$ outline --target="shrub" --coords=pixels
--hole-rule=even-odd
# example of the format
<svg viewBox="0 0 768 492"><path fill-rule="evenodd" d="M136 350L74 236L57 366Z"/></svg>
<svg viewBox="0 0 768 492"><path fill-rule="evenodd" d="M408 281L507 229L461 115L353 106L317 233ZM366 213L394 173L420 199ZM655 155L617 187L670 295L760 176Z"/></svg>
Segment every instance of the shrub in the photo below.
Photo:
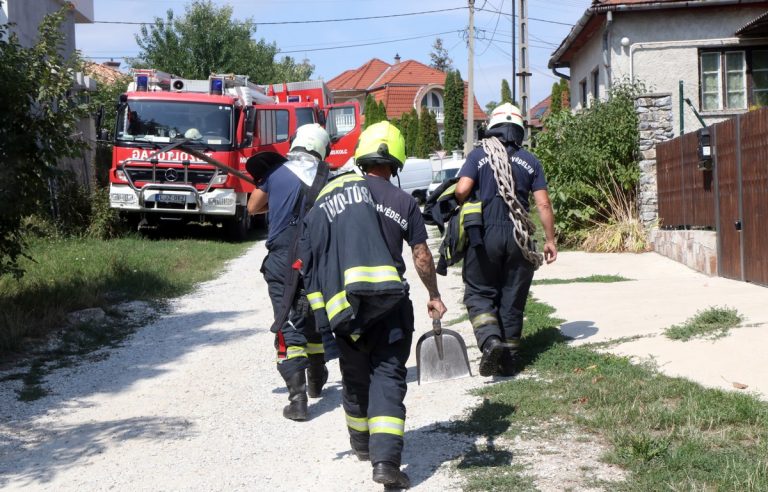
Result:
<svg viewBox="0 0 768 492"><path fill-rule="evenodd" d="M636 162L636 153L639 137L637 116L634 107L635 96L644 90L641 84L616 83L607 101L596 101L591 107L575 114L568 111L556 112L545 119L545 131L537 135L536 152L546 170L552 202L556 212L556 226L561 242L567 245L577 245L585 239L588 230L598 223L605 223L607 218L623 215L612 208L623 203L634 205L639 174Z"/></svg>

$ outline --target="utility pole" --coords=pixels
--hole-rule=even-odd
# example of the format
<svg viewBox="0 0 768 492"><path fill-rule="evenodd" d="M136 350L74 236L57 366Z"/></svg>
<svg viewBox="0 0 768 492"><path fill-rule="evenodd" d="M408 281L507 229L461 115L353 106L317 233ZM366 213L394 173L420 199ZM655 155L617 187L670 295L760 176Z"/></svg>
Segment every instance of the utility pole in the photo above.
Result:
<svg viewBox="0 0 768 492"><path fill-rule="evenodd" d="M512 25L511 53L512 55L512 75L511 79L512 89L512 98L514 102L517 102L517 94L516 53L515 55L516 47L516 11L515 4L516 0L511 0L512 10L512 19L511 17Z"/></svg>
<svg viewBox="0 0 768 492"><path fill-rule="evenodd" d="M532 74L529 70L528 30L528 21L527 0L518 0L519 24L519 35L520 39L519 43L520 55L520 72L518 73L520 86L520 107L524 120L527 116L529 104L529 85L528 81Z"/></svg>
<svg viewBox="0 0 768 492"><path fill-rule="evenodd" d="M474 148L474 93L473 89L474 83L473 63L474 59L474 39L475 35L474 30L474 0L468 0L469 10L469 17L468 40L469 44L468 57L468 83L467 106L467 122L466 133L465 156Z"/></svg>

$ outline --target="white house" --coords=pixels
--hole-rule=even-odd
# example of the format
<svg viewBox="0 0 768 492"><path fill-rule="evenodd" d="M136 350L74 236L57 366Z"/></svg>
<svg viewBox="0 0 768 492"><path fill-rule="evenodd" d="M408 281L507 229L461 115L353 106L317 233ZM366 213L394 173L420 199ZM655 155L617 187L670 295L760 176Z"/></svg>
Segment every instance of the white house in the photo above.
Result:
<svg viewBox="0 0 768 492"><path fill-rule="evenodd" d="M595 0L551 57L548 65L556 74L570 78L571 104L575 110L586 106L595 98L604 97L614 80L625 79L643 81L651 92L672 94L673 132L680 134L680 81L682 81L683 101L687 99L708 125L746 111L753 105L768 105L768 31L765 18L768 11L768 2L745 0ZM701 126L692 108L685 104L682 112L685 133ZM568 68L569 74L558 70Z"/></svg>

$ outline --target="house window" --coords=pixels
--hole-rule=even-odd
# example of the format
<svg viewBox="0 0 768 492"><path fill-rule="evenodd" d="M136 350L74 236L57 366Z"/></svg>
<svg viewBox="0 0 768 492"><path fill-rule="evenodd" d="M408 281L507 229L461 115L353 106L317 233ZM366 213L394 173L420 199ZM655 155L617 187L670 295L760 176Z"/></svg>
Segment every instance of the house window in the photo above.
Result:
<svg viewBox="0 0 768 492"><path fill-rule="evenodd" d="M440 120L443 116L443 100L441 95L437 92L431 91L424 96L421 101L421 106L426 108L434 113L437 119Z"/></svg>
<svg viewBox="0 0 768 492"><path fill-rule="evenodd" d="M768 50L756 50L751 53L752 67L752 103L759 106L768 106Z"/></svg>
<svg viewBox="0 0 768 492"><path fill-rule="evenodd" d="M746 51L719 51L717 52L704 52L700 54L701 92L701 106L704 111L730 109L746 109L748 104L748 68ZM752 76L753 83L752 88L754 97L764 97L762 90L768 90L768 80L764 80L768 71L765 56L760 56L761 51L754 51L753 56L753 70L758 69L757 73ZM756 60L758 65L754 66Z"/></svg>
<svg viewBox="0 0 768 492"><path fill-rule="evenodd" d="M595 68L591 74L592 80L592 93L594 100L599 100L599 68Z"/></svg>
<svg viewBox="0 0 768 492"><path fill-rule="evenodd" d="M582 109L587 107L587 83L586 79L584 79L579 83L580 91L580 99Z"/></svg>

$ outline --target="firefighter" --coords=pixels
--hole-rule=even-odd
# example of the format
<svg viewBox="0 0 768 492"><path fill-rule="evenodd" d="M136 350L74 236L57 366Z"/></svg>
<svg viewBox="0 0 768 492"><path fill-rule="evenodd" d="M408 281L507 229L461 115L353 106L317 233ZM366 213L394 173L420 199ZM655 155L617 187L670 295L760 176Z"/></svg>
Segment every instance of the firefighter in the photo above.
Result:
<svg viewBox="0 0 768 492"><path fill-rule="evenodd" d="M406 380L406 362L410 354L414 321L413 305L407 296L407 286L402 301L373 323L363 328L362 336L337 336L343 384L343 402L352 450L359 459L372 461L372 480L388 487L408 488L410 484L408 476L400 470L404 435ZM404 140L399 130L388 122L380 122L369 127L360 136L355 155L355 163L365 175L365 183L369 189L379 217L380 230L401 279L406 269L402 254L403 240L411 247L415 268L428 293L427 314L440 319L446 311L438 289L433 258L426 241L428 236L419 208L414 198L391 183L390 178L402 170L406 156Z"/></svg>
<svg viewBox="0 0 768 492"><path fill-rule="evenodd" d="M268 213L267 255L261 267L276 318L280 315L284 302L293 303L293 292L289 292L287 302L284 298L293 263L297 257L301 221L305 212L311 205L305 197L312 188L316 175L321 174L322 186L327 180L327 164L322 160L329 154L330 140L326 130L316 123L304 125L298 128L286 158L279 156L278 165L271 168L249 198L248 207L249 214ZM321 335L317 332L312 317L292 306L287 321L278 326L272 326L276 332L276 345L278 352L277 369L285 381L289 394L289 403L283 410L283 415L288 419L302 421L308 418L308 397L318 398L328 377ZM324 175L322 169L323 165L326 170Z"/></svg>
<svg viewBox="0 0 768 492"><path fill-rule="evenodd" d="M554 217L543 169L537 157L521 147L525 130L521 111L509 102L494 108L482 145L469 153L460 171L455 194L460 203L472 198L482 203L482 240L480 245L468 247L465 255L462 274L465 285L464 300L478 345L482 352L479 371L482 376L500 375L511 376L515 371L514 357L519 347L523 324L523 314L534 271L542 261L555 262L557 255L554 233ZM546 238L542 256L528 248L529 243L519 238L527 233L529 198L532 192ZM514 191L503 193L504 187L499 186L499 180Z"/></svg>

